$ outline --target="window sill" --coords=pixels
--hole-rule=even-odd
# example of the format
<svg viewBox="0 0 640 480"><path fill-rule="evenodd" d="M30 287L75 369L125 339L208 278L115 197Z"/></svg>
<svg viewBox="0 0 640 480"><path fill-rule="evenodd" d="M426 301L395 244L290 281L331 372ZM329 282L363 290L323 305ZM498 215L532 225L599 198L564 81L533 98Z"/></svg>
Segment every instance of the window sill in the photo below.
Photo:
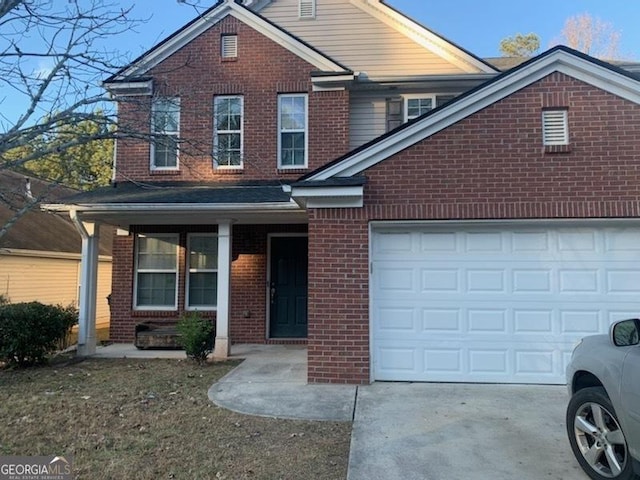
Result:
<svg viewBox="0 0 640 480"><path fill-rule="evenodd" d="M143 309L134 307L134 309L131 313L132 317L171 317L175 318L179 313L177 309L169 310L163 310Z"/></svg>
<svg viewBox="0 0 640 480"><path fill-rule="evenodd" d="M164 176L177 176L181 175L181 171L177 169L175 170L157 170L151 169L150 172L151 175Z"/></svg>
<svg viewBox="0 0 640 480"><path fill-rule="evenodd" d="M215 173L225 175L235 175L241 174L245 173L243 167L214 167L214 169Z"/></svg>
<svg viewBox="0 0 640 480"><path fill-rule="evenodd" d="M557 154L570 153L572 150L570 143L566 145L548 145L544 146L544 153L547 154Z"/></svg>
<svg viewBox="0 0 640 480"><path fill-rule="evenodd" d="M220 59L222 63L235 62L239 61L237 56L235 57L221 57Z"/></svg>

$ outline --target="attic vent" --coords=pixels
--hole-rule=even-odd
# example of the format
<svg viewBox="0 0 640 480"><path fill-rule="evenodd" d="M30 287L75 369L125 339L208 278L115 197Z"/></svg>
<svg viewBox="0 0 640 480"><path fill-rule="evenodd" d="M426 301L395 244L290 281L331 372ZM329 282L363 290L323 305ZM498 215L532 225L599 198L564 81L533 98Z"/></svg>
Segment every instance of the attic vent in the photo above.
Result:
<svg viewBox="0 0 640 480"><path fill-rule="evenodd" d="M560 145L569 145L568 122L568 114L567 110L547 110L543 112L543 142L545 146Z"/></svg>
<svg viewBox="0 0 640 480"><path fill-rule="evenodd" d="M299 18L308 18L312 19L315 18L316 10L316 0L299 0Z"/></svg>
<svg viewBox="0 0 640 480"><path fill-rule="evenodd" d="M221 54L222 58L237 58L237 35L223 35L221 38Z"/></svg>

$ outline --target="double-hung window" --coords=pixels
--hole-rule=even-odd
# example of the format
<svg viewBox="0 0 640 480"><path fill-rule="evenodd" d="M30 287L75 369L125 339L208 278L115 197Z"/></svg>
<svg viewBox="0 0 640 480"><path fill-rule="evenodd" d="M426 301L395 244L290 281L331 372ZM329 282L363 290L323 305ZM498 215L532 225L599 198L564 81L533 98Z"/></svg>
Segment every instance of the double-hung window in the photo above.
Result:
<svg viewBox="0 0 640 480"><path fill-rule="evenodd" d="M306 168L308 161L308 110L307 106L308 98L307 94L285 94L278 97L278 167L283 169L300 168Z"/></svg>
<svg viewBox="0 0 640 480"><path fill-rule="evenodd" d="M136 281L134 305L138 309L165 310L173 310L177 308L178 247L179 243L179 238L177 234L139 234L136 239Z"/></svg>
<svg viewBox="0 0 640 480"><path fill-rule="evenodd" d="M426 113L436 107L436 95L421 95L417 96L405 96L405 121L408 121L418 117Z"/></svg>
<svg viewBox="0 0 640 480"><path fill-rule="evenodd" d="M214 163L217 168L243 168L243 97L239 96L220 96L214 98Z"/></svg>
<svg viewBox="0 0 640 480"><path fill-rule="evenodd" d="M195 310L212 310L216 308L217 302L217 267L218 257L217 253L218 245L217 236L214 234L190 234L188 240L188 267L187 290L186 304L188 309Z"/></svg>
<svg viewBox="0 0 640 480"><path fill-rule="evenodd" d="M178 143L180 119L180 99L176 97L160 97L153 100L152 108L152 123L151 128L152 132L151 165L152 170L174 170L178 169Z"/></svg>

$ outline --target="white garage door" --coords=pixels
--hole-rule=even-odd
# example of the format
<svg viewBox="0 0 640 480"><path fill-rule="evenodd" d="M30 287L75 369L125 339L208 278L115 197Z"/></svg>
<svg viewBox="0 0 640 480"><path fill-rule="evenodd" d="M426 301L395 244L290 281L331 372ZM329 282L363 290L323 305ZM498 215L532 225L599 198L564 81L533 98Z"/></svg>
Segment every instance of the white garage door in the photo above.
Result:
<svg viewBox="0 0 640 480"><path fill-rule="evenodd" d="M372 369L374 380L531 383L565 384L564 371L573 346L582 336L607 332L610 322L640 315L640 228L573 227L550 228L528 227L375 227L372 234L371 317Z"/></svg>

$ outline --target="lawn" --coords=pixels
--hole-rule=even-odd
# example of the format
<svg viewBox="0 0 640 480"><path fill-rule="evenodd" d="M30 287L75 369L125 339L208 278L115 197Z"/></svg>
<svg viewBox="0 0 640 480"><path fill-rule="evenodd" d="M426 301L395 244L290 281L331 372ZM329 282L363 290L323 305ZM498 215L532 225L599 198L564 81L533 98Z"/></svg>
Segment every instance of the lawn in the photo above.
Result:
<svg viewBox="0 0 640 480"><path fill-rule="evenodd" d="M237 414L216 406L207 399L207 389L237 363L211 363L201 367L187 360L120 360L92 359L83 361L25 370L0 370L0 455L73 455L76 479L269 479L321 479L336 480L346 478L351 425L347 423L279 420Z"/></svg>

